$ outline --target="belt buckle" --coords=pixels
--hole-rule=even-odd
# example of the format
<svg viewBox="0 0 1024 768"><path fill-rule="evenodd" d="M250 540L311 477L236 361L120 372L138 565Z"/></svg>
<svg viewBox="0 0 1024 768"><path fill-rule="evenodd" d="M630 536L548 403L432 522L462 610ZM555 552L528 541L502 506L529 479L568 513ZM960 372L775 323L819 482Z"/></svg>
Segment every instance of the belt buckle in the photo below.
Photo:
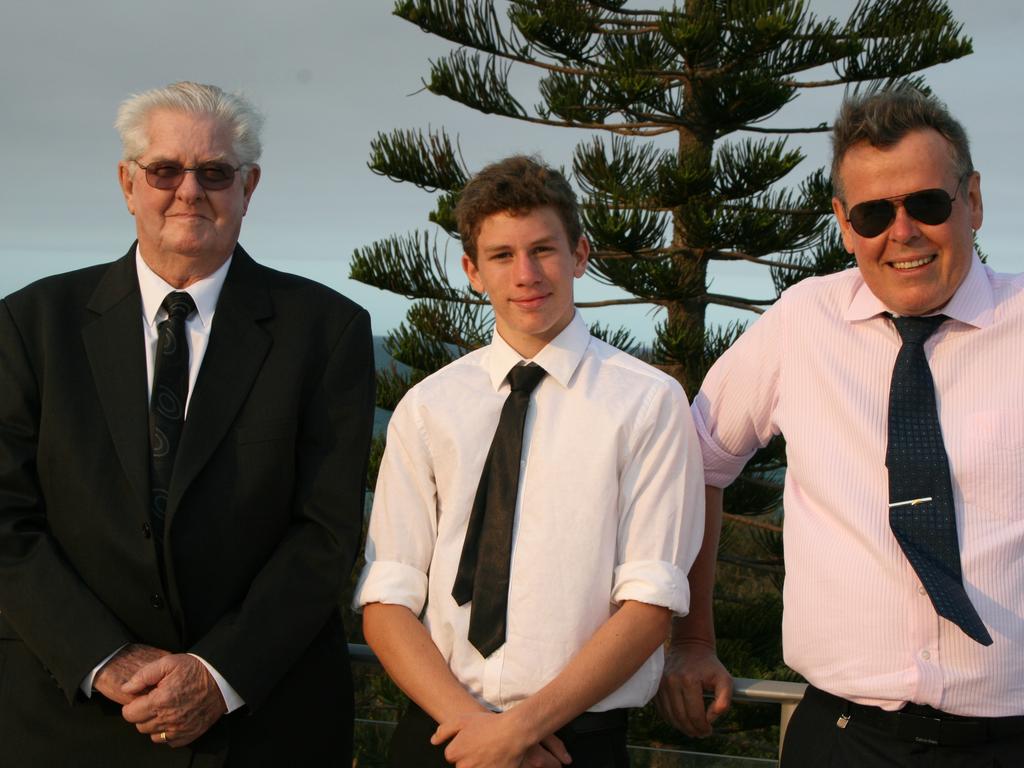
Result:
<svg viewBox="0 0 1024 768"><path fill-rule="evenodd" d="M896 711L896 735L899 739L934 745L939 745L941 741L942 718L930 717Z"/></svg>

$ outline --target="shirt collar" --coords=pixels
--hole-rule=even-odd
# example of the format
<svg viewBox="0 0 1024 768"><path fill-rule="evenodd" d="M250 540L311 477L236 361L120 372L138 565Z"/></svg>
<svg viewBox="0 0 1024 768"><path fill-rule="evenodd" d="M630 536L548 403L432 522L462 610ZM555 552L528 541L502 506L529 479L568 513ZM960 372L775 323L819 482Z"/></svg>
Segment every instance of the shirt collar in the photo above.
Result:
<svg viewBox="0 0 1024 768"><path fill-rule="evenodd" d="M144 320L151 326L156 324L163 300L169 292L177 290L154 272L142 258L140 246L136 246L136 266L142 302ZM196 305L198 317L204 328L209 329L212 323L217 302L233 257L229 257L226 262L213 273L188 286L186 292L190 294Z"/></svg>
<svg viewBox="0 0 1024 768"><path fill-rule="evenodd" d="M579 312L575 312L573 319L558 335L530 360L526 360L507 343L495 329L484 365L495 391L499 389L505 381L509 370L521 362L533 362L542 367L548 375L563 387L567 387L589 345L591 336L588 329Z"/></svg>
<svg viewBox="0 0 1024 768"><path fill-rule="evenodd" d="M993 320L994 310L994 299L988 273L976 253L973 253L968 273L947 304L941 308L941 313L952 319L980 328L990 325ZM858 287L845 313L845 319L851 322L862 321L890 311L871 291L861 278Z"/></svg>

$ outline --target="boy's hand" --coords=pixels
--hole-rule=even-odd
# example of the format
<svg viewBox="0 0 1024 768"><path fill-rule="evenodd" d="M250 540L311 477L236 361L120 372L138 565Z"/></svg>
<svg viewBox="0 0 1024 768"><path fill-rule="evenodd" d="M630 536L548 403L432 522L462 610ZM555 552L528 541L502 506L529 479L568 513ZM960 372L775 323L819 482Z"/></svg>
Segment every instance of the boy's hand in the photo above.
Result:
<svg viewBox="0 0 1024 768"><path fill-rule="evenodd" d="M558 768L572 761L560 739L552 735L542 740L540 744L530 744L514 726L511 719L502 714L487 712L467 714L440 724L431 739L431 744L438 745L449 742L445 750L445 758L459 768Z"/></svg>

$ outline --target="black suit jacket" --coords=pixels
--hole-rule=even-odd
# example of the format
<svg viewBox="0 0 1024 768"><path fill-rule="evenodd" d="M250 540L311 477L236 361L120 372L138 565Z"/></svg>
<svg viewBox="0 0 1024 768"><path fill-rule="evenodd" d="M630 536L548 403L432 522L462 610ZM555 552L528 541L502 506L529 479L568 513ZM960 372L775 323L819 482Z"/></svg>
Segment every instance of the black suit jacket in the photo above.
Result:
<svg viewBox="0 0 1024 768"><path fill-rule="evenodd" d="M118 262L41 280L0 303L0 750L2 765L223 765L344 764L351 725L351 690L345 641L336 603L359 546L367 450L372 422L374 376L369 318L363 309L322 285L260 266L237 246L216 310L210 341L193 391L168 493L163 579L148 525L148 414L145 352L134 248ZM174 750L151 743L120 718L119 708L97 693L88 701L78 689L85 675L106 656L130 641L195 653L213 665L244 698L248 706L221 719L194 747Z"/></svg>

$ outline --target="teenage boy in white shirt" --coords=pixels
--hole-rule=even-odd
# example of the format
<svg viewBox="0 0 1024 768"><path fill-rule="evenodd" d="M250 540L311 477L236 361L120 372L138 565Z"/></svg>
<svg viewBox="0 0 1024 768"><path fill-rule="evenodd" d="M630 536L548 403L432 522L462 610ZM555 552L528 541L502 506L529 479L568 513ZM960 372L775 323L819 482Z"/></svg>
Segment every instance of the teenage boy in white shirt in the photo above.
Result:
<svg viewBox="0 0 1024 768"><path fill-rule="evenodd" d="M574 306L573 284L586 270L590 245L582 233L575 195L562 175L532 158L513 156L485 168L465 187L456 211L465 252L461 263L474 290L487 294L496 316L493 343L458 360L413 387L394 411L377 485L363 571L354 602L363 609L365 636L391 677L414 702L395 731L389 765L515 768L522 766L626 767L625 729L627 708L644 705L657 690L670 618L688 612L688 571L700 545L704 519L701 458L684 391L673 378L591 336ZM499 452L496 428L505 415L511 368L533 365L540 383L525 397L506 498L509 548L497 556L483 544L496 518L476 516L475 502L498 484L488 451ZM503 574L488 645L471 638L492 595L455 598L457 580L466 576L474 589L497 573Z"/></svg>

